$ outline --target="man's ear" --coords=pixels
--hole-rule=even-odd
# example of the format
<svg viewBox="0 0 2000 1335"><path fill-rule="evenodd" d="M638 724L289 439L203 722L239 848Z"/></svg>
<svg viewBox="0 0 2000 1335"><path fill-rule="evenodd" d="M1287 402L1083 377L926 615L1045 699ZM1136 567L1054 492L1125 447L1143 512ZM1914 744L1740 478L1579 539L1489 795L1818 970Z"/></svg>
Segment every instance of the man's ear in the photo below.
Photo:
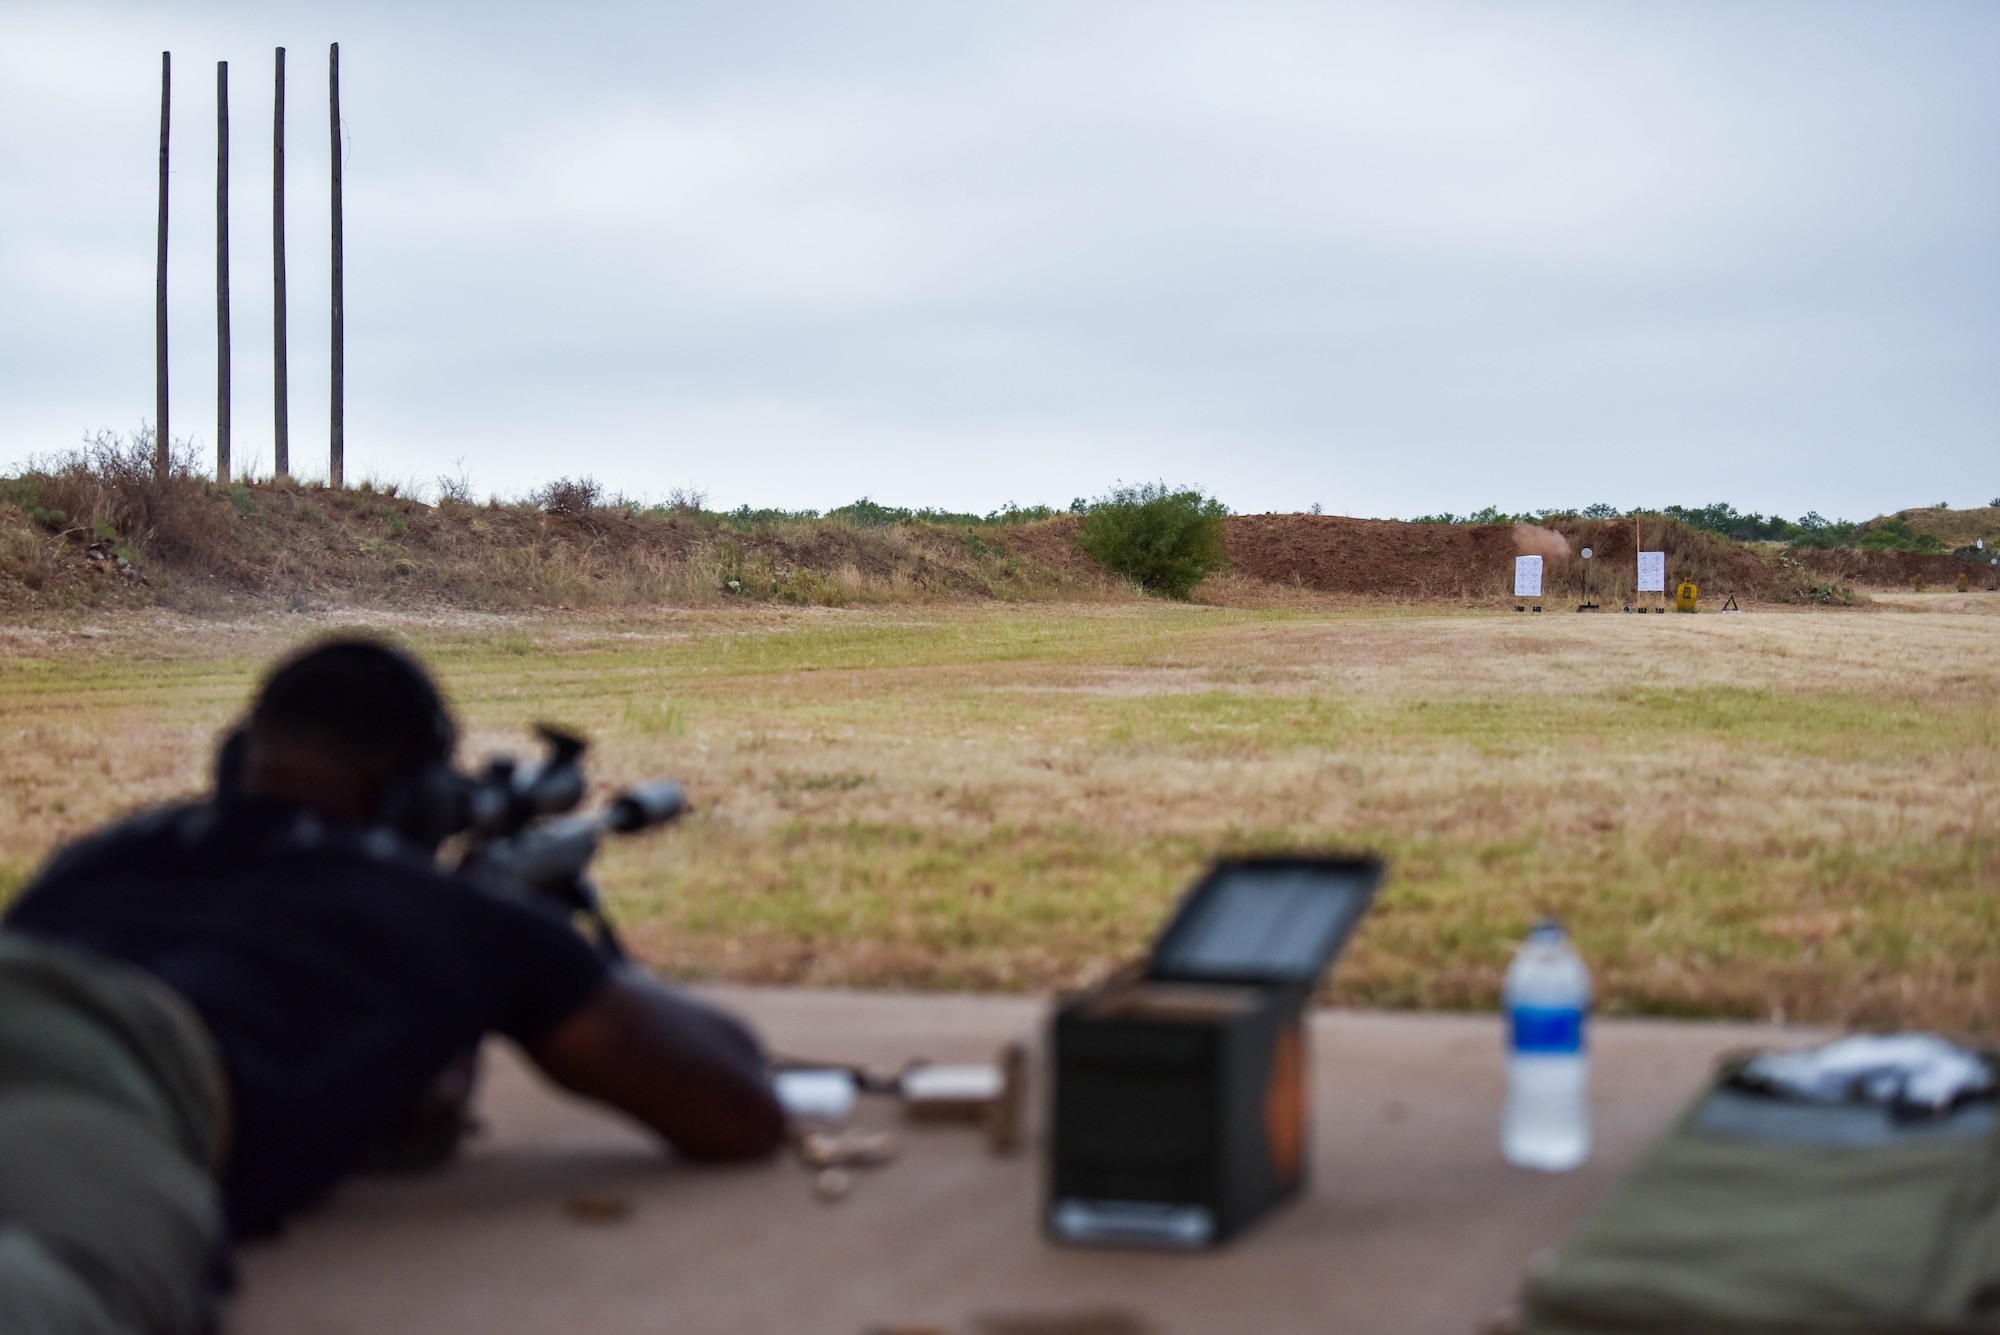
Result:
<svg viewBox="0 0 2000 1335"><path fill-rule="evenodd" d="M216 799L226 801L241 797L245 758L249 742L249 730L246 724L238 724L227 732L218 743L213 765L213 782Z"/></svg>

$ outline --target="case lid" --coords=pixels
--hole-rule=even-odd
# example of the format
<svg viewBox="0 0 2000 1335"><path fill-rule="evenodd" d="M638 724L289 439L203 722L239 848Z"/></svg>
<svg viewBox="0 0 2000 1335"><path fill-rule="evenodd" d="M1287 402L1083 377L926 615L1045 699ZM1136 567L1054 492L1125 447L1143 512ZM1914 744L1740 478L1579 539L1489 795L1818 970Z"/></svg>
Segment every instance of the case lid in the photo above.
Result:
<svg viewBox="0 0 2000 1335"><path fill-rule="evenodd" d="M1292 856L1225 860L1217 863L1185 896L1153 948L1145 976L1163 980L1294 985L1311 989L1325 974L1372 901L1386 868L1379 858Z"/></svg>

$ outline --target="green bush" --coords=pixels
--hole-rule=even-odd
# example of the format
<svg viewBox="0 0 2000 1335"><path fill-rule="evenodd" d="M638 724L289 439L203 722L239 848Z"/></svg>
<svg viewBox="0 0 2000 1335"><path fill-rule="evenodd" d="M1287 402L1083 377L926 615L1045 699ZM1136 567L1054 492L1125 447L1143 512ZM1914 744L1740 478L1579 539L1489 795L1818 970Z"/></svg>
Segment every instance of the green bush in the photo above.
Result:
<svg viewBox="0 0 2000 1335"><path fill-rule="evenodd" d="M1948 550L1948 545L1935 534L1914 531L1908 523L1900 518L1892 517L1875 522L1863 533L1856 545L1862 551L1889 551L1927 553L1940 553Z"/></svg>
<svg viewBox="0 0 2000 1335"><path fill-rule="evenodd" d="M1117 488L1088 508L1078 538L1085 551L1105 569L1133 580L1146 591L1184 600L1199 581L1227 564L1223 544L1226 507L1195 489L1171 490L1162 482Z"/></svg>

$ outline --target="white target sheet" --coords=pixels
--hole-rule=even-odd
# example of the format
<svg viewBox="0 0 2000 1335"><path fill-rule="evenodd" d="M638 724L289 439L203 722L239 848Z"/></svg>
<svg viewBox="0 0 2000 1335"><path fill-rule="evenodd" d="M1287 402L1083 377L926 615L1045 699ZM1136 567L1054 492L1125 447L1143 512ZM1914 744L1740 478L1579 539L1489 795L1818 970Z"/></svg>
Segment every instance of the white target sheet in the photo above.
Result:
<svg viewBox="0 0 2000 1335"><path fill-rule="evenodd" d="M1640 551L1638 555L1637 574L1637 591L1641 593L1651 592L1664 593L1666 588L1666 553L1662 551Z"/></svg>
<svg viewBox="0 0 2000 1335"><path fill-rule="evenodd" d="M1542 587L1544 558L1538 555L1525 555L1516 558L1514 592L1516 597L1539 598L1542 594Z"/></svg>

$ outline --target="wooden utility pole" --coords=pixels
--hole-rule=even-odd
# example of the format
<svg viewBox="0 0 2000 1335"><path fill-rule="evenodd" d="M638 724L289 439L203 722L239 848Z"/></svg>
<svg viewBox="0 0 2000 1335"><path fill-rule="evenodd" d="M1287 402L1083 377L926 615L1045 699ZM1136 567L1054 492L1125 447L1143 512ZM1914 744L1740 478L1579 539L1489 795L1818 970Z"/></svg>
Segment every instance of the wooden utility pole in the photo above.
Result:
<svg viewBox="0 0 2000 1335"><path fill-rule="evenodd" d="M169 473L170 457L168 352L168 217L170 94L170 52L163 52L158 173L158 205L156 271L156 392L155 477L163 481Z"/></svg>
<svg viewBox="0 0 2000 1335"><path fill-rule="evenodd" d="M231 346L228 205L229 136L228 115L228 62L217 62L216 271L217 327L217 449L216 480L225 486L231 481Z"/></svg>
<svg viewBox="0 0 2000 1335"><path fill-rule="evenodd" d="M285 48L277 47L276 54L273 148L274 402L274 473L279 478L289 477L287 329L285 231Z"/></svg>
<svg viewBox="0 0 2000 1335"><path fill-rule="evenodd" d="M339 62L338 43L330 45L329 62L330 126L332 152L331 193L331 394L329 486L338 489L344 485L344 312L343 299L344 277L341 164L342 148L339 103Z"/></svg>
<svg viewBox="0 0 2000 1335"><path fill-rule="evenodd" d="M1635 597L1639 596L1636 594L1638 554L1644 550L1643 539L1643 514L1641 510L1635 510L1634 515L1635 537Z"/></svg>

